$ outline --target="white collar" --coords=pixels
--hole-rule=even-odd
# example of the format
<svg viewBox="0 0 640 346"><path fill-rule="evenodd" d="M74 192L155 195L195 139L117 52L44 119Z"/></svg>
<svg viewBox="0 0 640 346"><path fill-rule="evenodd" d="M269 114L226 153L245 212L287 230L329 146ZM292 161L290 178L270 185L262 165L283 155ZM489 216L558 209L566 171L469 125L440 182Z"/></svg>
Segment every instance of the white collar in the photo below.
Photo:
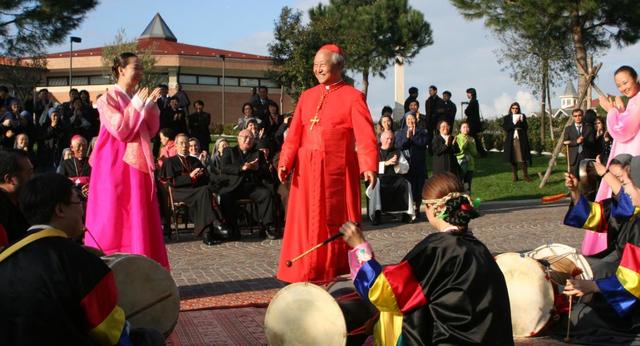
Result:
<svg viewBox="0 0 640 346"><path fill-rule="evenodd" d="M32 231L37 231L45 229L54 229L56 228L52 226L47 224L37 224L39 225L34 225L28 228L27 233L28 233Z"/></svg>

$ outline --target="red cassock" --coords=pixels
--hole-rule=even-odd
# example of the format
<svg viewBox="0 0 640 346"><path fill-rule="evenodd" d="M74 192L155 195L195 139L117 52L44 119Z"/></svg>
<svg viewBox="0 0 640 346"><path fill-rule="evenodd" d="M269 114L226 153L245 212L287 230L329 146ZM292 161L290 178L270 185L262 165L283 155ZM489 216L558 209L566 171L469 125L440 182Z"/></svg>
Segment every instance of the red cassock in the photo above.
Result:
<svg viewBox="0 0 640 346"><path fill-rule="evenodd" d="M288 282L329 282L339 275L348 273L347 244L341 239L330 243L287 267L286 262L337 232L341 225L347 221L361 222L360 174L366 171L376 172L378 157L377 142L370 113L363 93L343 82L330 85L321 84L305 91L300 97L280 155L279 166L285 166L290 172L293 168L284 235L277 275L278 279ZM317 116L318 122L311 122Z"/></svg>

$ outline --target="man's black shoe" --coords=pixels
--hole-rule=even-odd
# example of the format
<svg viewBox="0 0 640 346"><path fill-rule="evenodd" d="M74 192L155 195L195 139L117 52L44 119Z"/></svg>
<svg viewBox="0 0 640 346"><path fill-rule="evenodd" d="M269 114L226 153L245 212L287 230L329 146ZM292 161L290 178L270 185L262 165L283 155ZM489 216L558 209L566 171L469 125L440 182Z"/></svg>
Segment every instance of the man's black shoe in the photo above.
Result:
<svg viewBox="0 0 640 346"><path fill-rule="evenodd" d="M265 228L265 234L267 239L273 240L278 238L279 237L279 233L274 225L270 225Z"/></svg>
<svg viewBox="0 0 640 346"><path fill-rule="evenodd" d="M213 246L215 243L212 233L210 229L209 229L205 231L203 235L203 243L208 246Z"/></svg>
<svg viewBox="0 0 640 346"><path fill-rule="evenodd" d="M217 239L228 240L231 238L232 232L230 228L226 225L218 224L214 225L211 225L210 227L213 237Z"/></svg>
<svg viewBox="0 0 640 346"><path fill-rule="evenodd" d="M382 215L380 210L376 210L378 211L375 211L374 216L372 221L372 225L377 225L381 224L381 217Z"/></svg>

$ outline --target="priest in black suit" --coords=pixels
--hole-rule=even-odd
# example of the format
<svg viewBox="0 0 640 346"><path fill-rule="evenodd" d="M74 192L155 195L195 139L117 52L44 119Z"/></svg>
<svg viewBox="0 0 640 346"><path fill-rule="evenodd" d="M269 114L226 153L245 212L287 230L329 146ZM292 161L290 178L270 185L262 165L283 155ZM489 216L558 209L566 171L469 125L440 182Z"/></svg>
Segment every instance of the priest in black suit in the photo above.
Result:
<svg viewBox="0 0 640 346"><path fill-rule="evenodd" d="M187 204L194 224L194 232L197 236L203 234L203 242L208 245L212 245L215 237L227 238L229 235L229 231L223 223L223 219L214 208L212 201L212 194L209 187L209 178L206 170L199 159L189 156L188 147L188 137L184 134L178 134L175 139L178 155L168 158L164 163L162 167L161 178L169 184L173 189L173 198L175 202L183 202Z"/></svg>
<svg viewBox="0 0 640 346"><path fill-rule="evenodd" d="M236 221L237 217L237 199L251 198L257 205L260 220L267 236L272 239L277 238L277 231L274 224L275 198L267 163L264 156L254 145L255 140L251 130L242 130L238 135L238 146L226 148L222 156L222 174L227 184L221 189L222 207L225 216L230 220Z"/></svg>
<svg viewBox="0 0 640 346"><path fill-rule="evenodd" d="M578 177L579 175L579 168L580 162L584 159L591 159L595 158L595 132L593 128L587 124L583 122L584 112L580 109L574 109L572 113L574 124L567 126L564 132L564 144L568 146L569 150L569 163L571 167L571 173Z"/></svg>

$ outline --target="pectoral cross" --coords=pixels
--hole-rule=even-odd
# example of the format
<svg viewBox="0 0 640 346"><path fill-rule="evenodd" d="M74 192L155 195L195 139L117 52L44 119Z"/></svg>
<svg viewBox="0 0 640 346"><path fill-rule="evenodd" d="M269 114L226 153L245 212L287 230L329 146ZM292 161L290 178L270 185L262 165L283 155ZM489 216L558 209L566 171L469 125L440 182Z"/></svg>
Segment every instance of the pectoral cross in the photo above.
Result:
<svg viewBox="0 0 640 346"><path fill-rule="evenodd" d="M311 130L313 129L314 125L320 121L320 120L317 115L317 114L313 117L315 118L310 119L311 124L310 129Z"/></svg>

